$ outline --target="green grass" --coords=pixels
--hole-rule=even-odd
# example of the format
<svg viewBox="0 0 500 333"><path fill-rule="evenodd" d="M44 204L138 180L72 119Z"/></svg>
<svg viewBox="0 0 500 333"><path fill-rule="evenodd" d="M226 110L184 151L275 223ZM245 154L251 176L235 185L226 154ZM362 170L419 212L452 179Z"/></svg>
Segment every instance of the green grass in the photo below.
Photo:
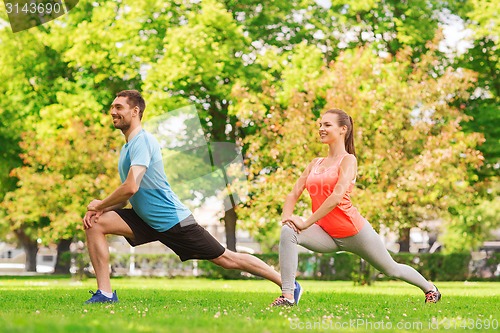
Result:
<svg viewBox="0 0 500 333"><path fill-rule="evenodd" d="M299 307L269 309L268 305L279 293L279 289L271 283L263 280L233 281L194 279L158 279L134 278L112 279L113 287L117 289L120 302L112 305L82 305L89 296L87 290L96 288L94 278L80 283L63 278L39 277L20 278L2 277L0 281L0 332L189 332L281 332L294 330L344 332L447 332L451 331L490 332L498 331L500 318L500 283L476 282L440 282L438 285L444 297L439 304L424 304L423 295L417 288L401 282L378 282L371 286L354 286L351 282L331 281L303 281L304 294Z"/></svg>

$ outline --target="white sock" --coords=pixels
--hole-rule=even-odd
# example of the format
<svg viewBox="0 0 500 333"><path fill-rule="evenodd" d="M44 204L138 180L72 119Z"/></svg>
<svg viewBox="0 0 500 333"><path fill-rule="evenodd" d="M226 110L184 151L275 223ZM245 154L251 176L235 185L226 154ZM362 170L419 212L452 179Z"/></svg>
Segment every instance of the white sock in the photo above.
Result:
<svg viewBox="0 0 500 333"><path fill-rule="evenodd" d="M295 303L295 300L293 299L285 298L291 303Z"/></svg>
<svg viewBox="0 0 500 333"><path fill-rule="evenodd" d="M113 297L113 293L107 292L100 290L102 294L108 298L112 298Z"/></svg>

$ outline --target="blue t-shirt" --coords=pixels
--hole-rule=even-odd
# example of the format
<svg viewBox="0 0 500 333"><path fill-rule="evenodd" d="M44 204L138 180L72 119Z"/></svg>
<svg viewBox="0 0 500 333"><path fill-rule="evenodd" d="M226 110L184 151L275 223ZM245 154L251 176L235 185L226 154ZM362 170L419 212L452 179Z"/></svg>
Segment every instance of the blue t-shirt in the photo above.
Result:
<svg viewBox="0 0 500 333"><path fill-rule="evenodd" d="M129 200L134 210L143 220L157 231L162 232L171 228L191 214L190 210L182 204L176 195L172 190L167 180L164 170L160 146L157 140L148 132L141 130L136 136L122 147L118 164L119 172L122 183L126 180L130 167L134 165L145 166L147 169L141 181L139 189Z"/></svg>

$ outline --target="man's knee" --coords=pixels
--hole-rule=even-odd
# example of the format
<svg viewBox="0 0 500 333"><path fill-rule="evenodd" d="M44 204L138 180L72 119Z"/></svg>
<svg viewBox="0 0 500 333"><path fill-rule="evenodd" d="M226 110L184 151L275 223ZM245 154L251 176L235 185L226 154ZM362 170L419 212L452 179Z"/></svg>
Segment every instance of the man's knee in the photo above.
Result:
<svg viewBox="0 0 500 333"><path fill-rule="evenodd" d="M95 218L91 221L92 223L92 227L87 229L85 229L87 236L90 236L94 234L107 234L107 229L109 229L109 226L113 224L114 213L112 212L106 212L97 218Z"/></svg>
<svg viewBox="0 0 500 333"><path fill-rule="evenodd" d="M100 234L104 234L104 231L101 225L100 225L94 221L92 223L92 227L85 229L85 231L87 238Z"/></svg>
<svg viewBox="0 0 500 333"><path fill-rule="evenodd" d="M108 211L110 212L105 212L97 218L97 223L101 223L99 224L104 225L112 224L114 220L118 217L116 212L112 211Z"/></svg>
<svg viewBox="0 0 500 333"><path fill-rule="evenodd" d="M226 250L222 255L215 259L211 260L214 263L226 269L236 269L240 268L239 261L241 258L242 254L236 253L232 251L228 250Z"/></svg>

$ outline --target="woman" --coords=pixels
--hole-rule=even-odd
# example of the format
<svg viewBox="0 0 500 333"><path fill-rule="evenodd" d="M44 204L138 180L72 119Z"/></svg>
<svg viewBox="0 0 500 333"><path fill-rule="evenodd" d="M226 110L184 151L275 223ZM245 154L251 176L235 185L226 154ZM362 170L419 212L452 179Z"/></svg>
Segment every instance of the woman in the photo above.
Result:
<svg viewBox="0 0 500 333"><path fill-rule="evenodd" d="M441 295L437 288L414 269L409 266L396 263L389 254L379 236L351 203L350 194L354 186L357 167L353 137L353 119L343 111L338 109L333 109L326 112L321 119L319 133L321 142L330 146L327 158L316 158L307 167L286 199L283 210L282 229L280 243L280 262L282 282L282 295L273 302L271 306L290 306L298 304L302 290L294 290L301 288L294 282L297 268L298 254L297 245L301 245L310 250L323 253L341 251L348 251L358 255L387 276L398 278L420 288L425 294L425 303L435 303L440 300ZM305 221L300 217L293 215L294 205L306 187L311 197L313 214Z"/></svg>

